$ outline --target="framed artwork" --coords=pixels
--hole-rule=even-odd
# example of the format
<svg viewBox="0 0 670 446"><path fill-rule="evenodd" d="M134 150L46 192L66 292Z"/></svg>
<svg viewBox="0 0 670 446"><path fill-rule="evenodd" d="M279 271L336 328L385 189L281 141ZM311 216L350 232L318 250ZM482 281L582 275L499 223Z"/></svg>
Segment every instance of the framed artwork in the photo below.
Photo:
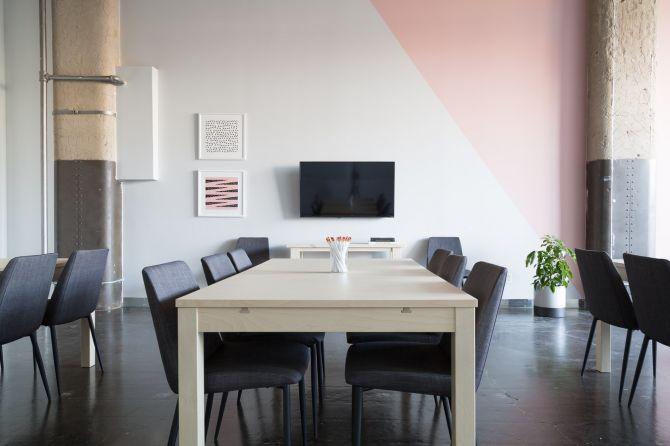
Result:
<svg viewBox="0 0 670 446"><path fill-rule="evenodd" d="M235 171L221 170L199 170L197 179L198 189L198 216L217 217L244 217L246 204L245 201L245 172L239 170Z"/></svg>
<svg viewBox="0 0 670 446"><path fill-rule="evenodd" d="M246 118L244 113L228 113L226 114L198 114L198 155L199 159L217 160L242 160L246 159L246 140L245 136L246 130Z"/></svg>

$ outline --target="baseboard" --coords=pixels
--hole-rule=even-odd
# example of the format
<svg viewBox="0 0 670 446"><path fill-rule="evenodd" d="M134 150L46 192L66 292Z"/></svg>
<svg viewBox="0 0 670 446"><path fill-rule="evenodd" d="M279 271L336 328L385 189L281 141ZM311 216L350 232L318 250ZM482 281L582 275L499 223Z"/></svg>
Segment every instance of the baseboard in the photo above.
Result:
<svg viewBox="0 0 670 446"><path fill-rule="evenodd" d="M502 301L503 306L504 306L508 308L532 308L533 306L533 300L531 299L506 299Z"/></svg>
<svg viewBox="0 0 670 446"><path fill-rule="evenodd" d="M148 307L148 302L147 298L143 297L125 297L123 300L123 307L126 308L143 308Z"/></svg>
<svg viewBox="0 0 670 446"><path fill-rule="evenodd" d="M503 307L512 308L533 308L533 299L505 299L501 302ZM575 299L567 299L566 304L566 308L575 309L583 309L583 300Z"/></svg>

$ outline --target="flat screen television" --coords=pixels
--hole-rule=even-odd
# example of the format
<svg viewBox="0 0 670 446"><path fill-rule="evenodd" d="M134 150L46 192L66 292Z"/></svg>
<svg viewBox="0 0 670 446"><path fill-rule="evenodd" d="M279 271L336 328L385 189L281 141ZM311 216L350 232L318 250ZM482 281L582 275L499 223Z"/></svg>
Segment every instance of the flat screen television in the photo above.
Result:
<svg viewBox="0 0 670 446"><path fill-rule="evenodd" d="M394 217L394 188L395 162L300 162L300 217Z"/></svg>

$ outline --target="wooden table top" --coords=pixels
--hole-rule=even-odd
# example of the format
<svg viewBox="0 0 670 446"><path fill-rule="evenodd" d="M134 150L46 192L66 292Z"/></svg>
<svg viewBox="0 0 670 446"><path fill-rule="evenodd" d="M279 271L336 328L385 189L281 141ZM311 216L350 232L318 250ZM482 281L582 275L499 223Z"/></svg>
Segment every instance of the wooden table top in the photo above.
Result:
<svg viewBox="0 0 670 446"><path fill-rule="evenodd" d="M367 308L396 307L477 307L477 300L427 270L411 259L349 259L349 273L330 273L330 259L272 259L267 262L200 290L179 298L176 303L177 307L310 307Z"/></svg>
<svg viewBox="0 0 670 446"><path fill-rule="evenodd" d="M56 264L56 269L60 269L64 267L67 262L68 258L58 258ZM0 258L0 272L4 271L4 270L11 259L9 258Z"/></svg>

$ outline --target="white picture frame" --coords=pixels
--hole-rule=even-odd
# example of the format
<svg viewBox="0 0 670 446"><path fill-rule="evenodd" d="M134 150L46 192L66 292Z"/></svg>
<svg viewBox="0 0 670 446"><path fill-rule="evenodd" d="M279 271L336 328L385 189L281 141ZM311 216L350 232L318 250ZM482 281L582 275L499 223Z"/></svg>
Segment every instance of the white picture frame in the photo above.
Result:
<svg viewBox="0 0 670 446"><path fill-rule="evenodd" d="M246 140L246 114L242 113L200 113L198 116L198 159L205 160L245 160L247 155Z"/></svg>
<svg viewBox="0 0 670 446"><path fill-rule="evenodd" d="M246 172L243 170L197 170L197 215L200 217L246 217ZM212 192L212 187L216 187L216 191ZM214 197L211 195L220 195Z"/></svg>

